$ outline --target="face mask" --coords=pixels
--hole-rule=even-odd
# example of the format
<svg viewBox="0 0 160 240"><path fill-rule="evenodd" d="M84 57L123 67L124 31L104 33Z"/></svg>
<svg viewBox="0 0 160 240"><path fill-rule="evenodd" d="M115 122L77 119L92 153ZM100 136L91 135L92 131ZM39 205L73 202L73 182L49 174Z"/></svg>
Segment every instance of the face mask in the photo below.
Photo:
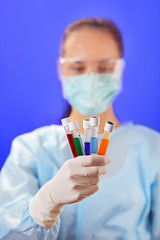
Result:
<svg viewBox="0 0 160 240"><path fill-rule="evenodd" d="M63 93L64 98L81 113L85 115L96 115L101 113L105 111L113 101L121 89L121 74L119 73L108 73L102 74L91 72L90 74L76 75L74 76L62 77Z"/></svg>

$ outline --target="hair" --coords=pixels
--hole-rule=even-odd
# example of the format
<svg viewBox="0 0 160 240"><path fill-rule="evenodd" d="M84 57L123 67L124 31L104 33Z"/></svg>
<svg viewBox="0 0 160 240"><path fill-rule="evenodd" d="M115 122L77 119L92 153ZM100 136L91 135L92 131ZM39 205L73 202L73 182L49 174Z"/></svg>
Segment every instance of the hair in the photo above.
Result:
<svg viewBox="0 0 160 240"><path fill-rule="evenodd" d="M116 24L112 21L106 18L102 17L86 17L88 18L83 18L75 21L69 25L68 26L65 30L61 41L60 50L60 55L63 56L65 55L65 43L67 39L70 35L71 33L86 27L95 29L103 31L110 34L116 42L117 43L121 59L124 55L124 48L122 36L120 31ZM67 117L70 115L72 107L69 105L64 115Z"/></svg>
<svg viewBox="0 0 160 240"><path fill-rule="evenodd" d="M75 21L69 25L68 26L65 30L63 35L60 47L60 52L61 56L64 56L65 52L65 43L67 39L71 33L81 29L87 27L103 31L110 34L116 42L117 43L121 58L122 57L124 56L124 50L123 41L121 33L116 24L112 21L106 18L100 17L86 17L88 18L83 18Z"/></svg>

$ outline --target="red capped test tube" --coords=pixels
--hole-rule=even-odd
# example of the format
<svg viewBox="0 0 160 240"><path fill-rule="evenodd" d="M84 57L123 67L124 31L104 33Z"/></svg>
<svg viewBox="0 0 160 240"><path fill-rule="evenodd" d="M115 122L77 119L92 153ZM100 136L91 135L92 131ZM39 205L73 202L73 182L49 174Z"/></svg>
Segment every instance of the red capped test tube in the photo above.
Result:
<svg viewBox="0 0 160 240"><path fill-rule="evenodd" d="M71 121L69 117L62 119L61 121L67 136L70 147L74 158L78 156L75 145L73 140L73 136L70 130L69 125L69 124Z"/></svg>

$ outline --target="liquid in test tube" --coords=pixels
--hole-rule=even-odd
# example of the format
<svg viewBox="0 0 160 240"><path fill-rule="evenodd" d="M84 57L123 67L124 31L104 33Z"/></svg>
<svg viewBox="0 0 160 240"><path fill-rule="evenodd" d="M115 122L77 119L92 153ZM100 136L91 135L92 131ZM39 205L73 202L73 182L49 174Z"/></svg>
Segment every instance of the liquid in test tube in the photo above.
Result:
<svg viewBox="0 0 160 240"><path fill-rule="evenodd" d="M84 135L84 143L85 155L90 155L90 120L88 119L84 119L83 121Z"/></svg>
<svg viewBox="0 0 160 240"><path fill-rule="evenodd" d="M98 144L98 140L99 124L100 120L99 117L95 116L92 116L90 119L90 153L93 154L97 154Z"/></svg>
<svg viewBox="0 0 160 240"><path fill-rule="evenodd" d="M115 125L113 122L109 121L107 121L104 128L104 132L102 138L99 148L98 153L98 155L105 155L109 144L112 133L114 129Z"/></svg>
<svg viewBox="0 0 160 240"><path fill-rule="evenodd" d="M69 124L71 121L69 117L67 118L65 118L61 120L62 122L62 124L66 133L70 147L74 158L78 156L75 146L73 139L73 136L71 132L69 126Z"/></svg>
<svg viewBox="0 0 160 240"><path fill-rule="evenodd" d="M78 123L77 121L74 121L69 123L69 127L73 136L73 140L75 145L78 156L83 155L84 155L84 150L82 140L80 135Z"/></svg>

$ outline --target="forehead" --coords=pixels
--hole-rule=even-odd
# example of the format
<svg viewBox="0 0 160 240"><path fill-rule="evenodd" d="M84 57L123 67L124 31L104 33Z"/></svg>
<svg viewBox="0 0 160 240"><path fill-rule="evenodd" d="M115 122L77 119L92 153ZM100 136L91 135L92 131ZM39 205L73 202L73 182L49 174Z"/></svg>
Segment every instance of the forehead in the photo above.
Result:
<svg viewBox="0 0 160 240"><path fill-rule="evenodd" d="M64 46L65 52L64 58L75 58L77 57L80 58L95 58L99 59L106 58L120 58L118 46L116 42L111 34L103 31L101 30L89 28L86 27L76 31L72 32L67 38Z"/></svg>

